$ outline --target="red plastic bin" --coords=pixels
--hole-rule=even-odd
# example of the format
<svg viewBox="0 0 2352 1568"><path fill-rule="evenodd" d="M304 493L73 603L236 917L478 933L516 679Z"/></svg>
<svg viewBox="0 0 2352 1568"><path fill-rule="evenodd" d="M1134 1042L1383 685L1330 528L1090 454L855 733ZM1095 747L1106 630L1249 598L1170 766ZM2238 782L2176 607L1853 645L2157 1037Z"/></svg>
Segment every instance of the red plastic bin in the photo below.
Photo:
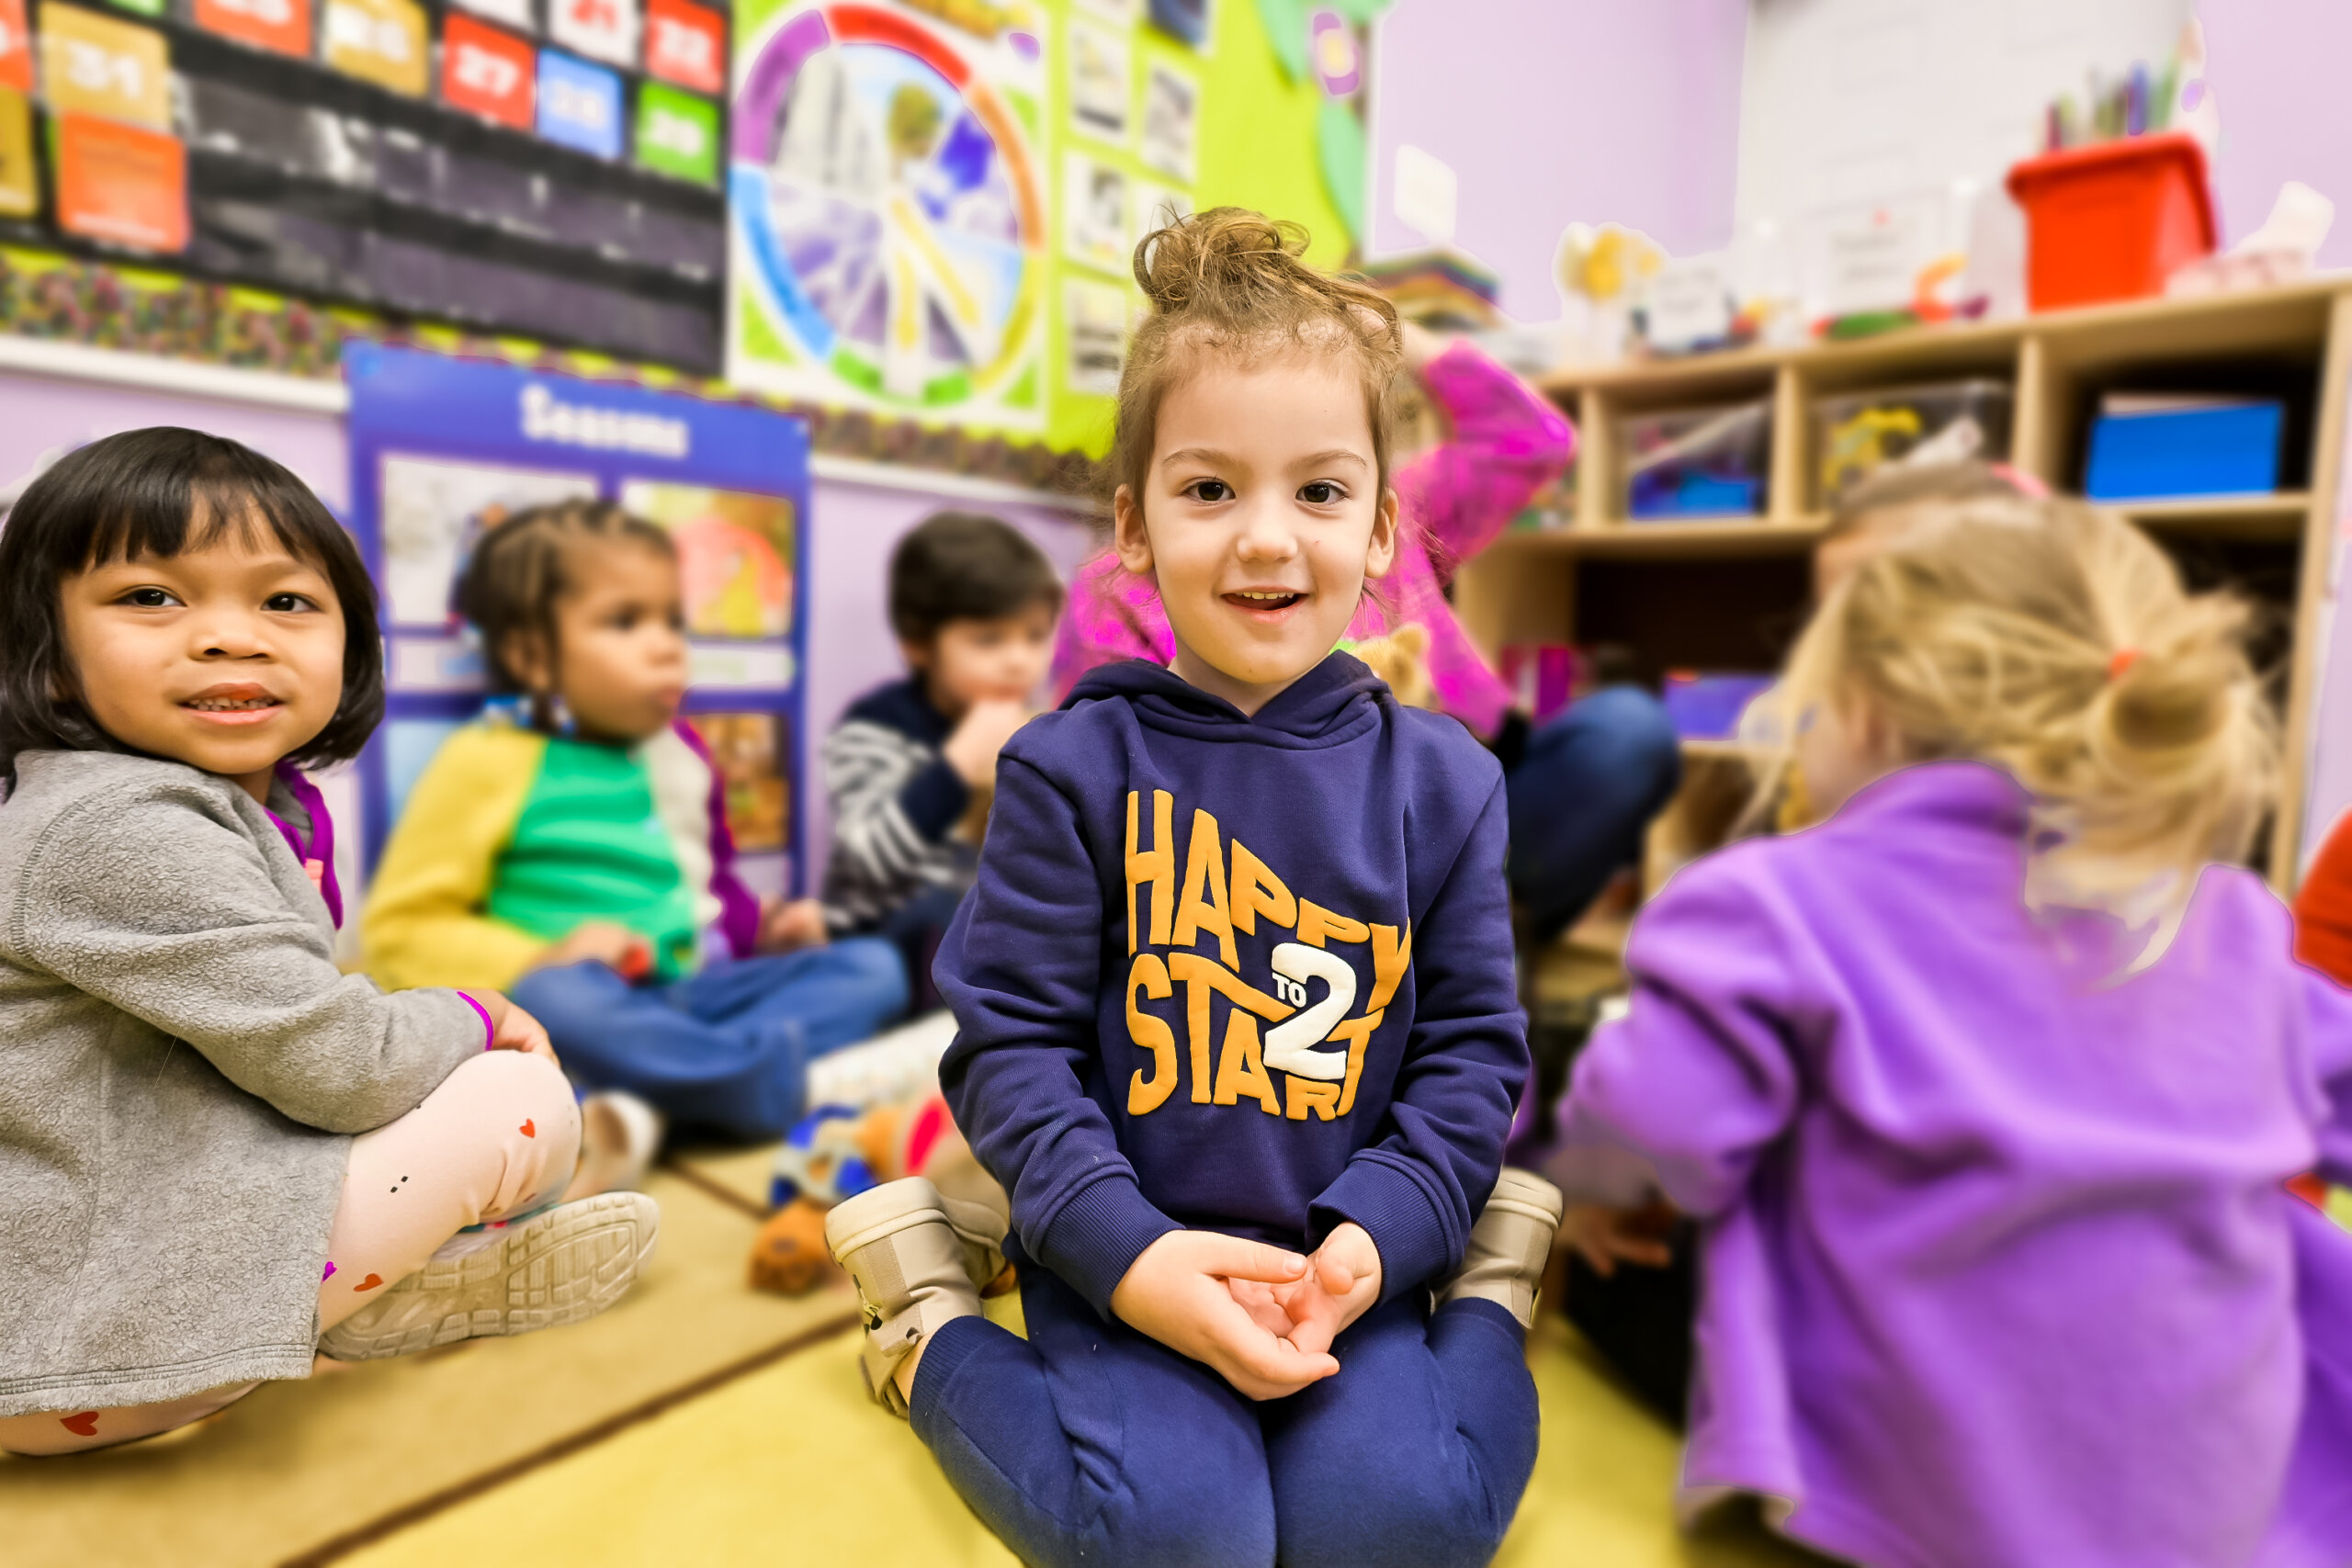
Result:
<svg viewBox="0 0 2352 1568"><path fill-rule="evenodd" d="M2160 294L2170 273L2215 249L2215 231L2202 147L2188 134L2168 133L2122 139L2020 162L2009 170L2006 186L2028 215L2028 296L2035 311Z"/></svg>

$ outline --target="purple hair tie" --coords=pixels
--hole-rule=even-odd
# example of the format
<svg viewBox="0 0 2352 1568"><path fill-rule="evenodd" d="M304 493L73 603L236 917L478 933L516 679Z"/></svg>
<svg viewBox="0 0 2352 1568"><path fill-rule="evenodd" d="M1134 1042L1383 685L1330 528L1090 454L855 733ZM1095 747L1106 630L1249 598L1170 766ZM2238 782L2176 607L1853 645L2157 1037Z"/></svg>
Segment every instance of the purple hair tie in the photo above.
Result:
<svg viewBox="0 0 2352 1568"><path fill-rule="evenodd" d="M459 990L455 993L469 1006L481 1019L485 1032L485 1052L495 1047L495 1027L487 1010L481 1003L466 992Z"/></svg>

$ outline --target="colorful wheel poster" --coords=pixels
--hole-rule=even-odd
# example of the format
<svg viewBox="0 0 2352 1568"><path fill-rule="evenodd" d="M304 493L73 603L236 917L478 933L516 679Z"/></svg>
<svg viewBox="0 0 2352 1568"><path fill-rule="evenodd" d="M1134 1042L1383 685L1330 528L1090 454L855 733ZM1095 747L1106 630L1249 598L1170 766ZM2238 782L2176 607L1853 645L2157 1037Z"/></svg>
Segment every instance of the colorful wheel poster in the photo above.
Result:
<svg viewBox="0 0 2352 1568"><path fill-rule="evenodd" d="M1047 18L1036 0L968 6L898 4L896 0L751 0L740 6L729 176L734 254L729 310L728 378L758 390L946 423L1033 430L1045 423L1044 350L1051 231L1041 115L1046 99Z"/></svg>

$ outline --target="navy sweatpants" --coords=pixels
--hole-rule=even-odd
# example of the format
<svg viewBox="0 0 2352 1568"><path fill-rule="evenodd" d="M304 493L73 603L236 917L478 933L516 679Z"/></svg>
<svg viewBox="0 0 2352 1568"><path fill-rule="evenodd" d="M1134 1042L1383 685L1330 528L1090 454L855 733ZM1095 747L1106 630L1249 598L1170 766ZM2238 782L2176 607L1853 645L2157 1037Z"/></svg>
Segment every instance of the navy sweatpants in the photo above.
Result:
<svg viewBox="0 0 2352 1568"><path fill-rule="evenodd" d="M620 1089L638 1094L683 1128L743 1141L779 1138L804 1114L806 1066L820 1055L868 1037L903 1012L909 993L905 967L896 947L877 938L854 938L786 953L714 962L695 975L671 984L634 986L600 963L531 971L512 988L513 999L544 1024L569 1076L583 1090Z"/></svg>
<svg viewBox="0 0 2352 1568"><path fill-rule="evenodd" d="M1487 1563L1510 1523L1535 1461L1539 1411L1519 1324L1498 1304L1468 1300L1428 1314L1422 1292L1409 1291L1358 1319L1332 1348L1342 1371L1285 1399L1254 1404L1213 1371L1115 1320L1107 1323L1046 1269L1030 1264L1020 1271L1028 1340L977 1316L949 1323L927 1345L910 1398L912 1425L959 1494L1023 1562L1044 1568L1080 1563L1131 1568L1438 1568Z"/></svg>

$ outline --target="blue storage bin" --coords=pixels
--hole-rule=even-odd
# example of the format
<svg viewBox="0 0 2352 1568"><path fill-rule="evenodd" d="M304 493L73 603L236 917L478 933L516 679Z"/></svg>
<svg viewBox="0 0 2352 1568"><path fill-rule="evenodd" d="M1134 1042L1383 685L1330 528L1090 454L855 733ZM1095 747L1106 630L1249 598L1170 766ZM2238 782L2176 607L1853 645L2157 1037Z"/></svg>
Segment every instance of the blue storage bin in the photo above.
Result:
<svg viewBox="0 0 2352 1568"><path fill-rule="evenodd" d="M2092 500L2108 501L2274 491L2278 489L2284 411L2278 402L2256 402L2221 407L2100 414L2092 426L2084 492Z"/></svg>
<svg viewBox="0 0 2352 1568"><path fill-rule="evenodd" d="M1735 735L1741 714L1753 700L1773 686L1775 677L1769 675L1701 672L1671 670L1664 678L1661 701L1679 737L1692 739L1721 739Z"/></svg>
<svg viewBox="0 0 2352 1568"><path fill-rule="evenodd" d="M1622 435L1627 476L1626 516L1635 522L1759 515L1765 509L1771 408L1768 399L1721 408L1676 412L1631 417L1623 422Z"/></svg>

